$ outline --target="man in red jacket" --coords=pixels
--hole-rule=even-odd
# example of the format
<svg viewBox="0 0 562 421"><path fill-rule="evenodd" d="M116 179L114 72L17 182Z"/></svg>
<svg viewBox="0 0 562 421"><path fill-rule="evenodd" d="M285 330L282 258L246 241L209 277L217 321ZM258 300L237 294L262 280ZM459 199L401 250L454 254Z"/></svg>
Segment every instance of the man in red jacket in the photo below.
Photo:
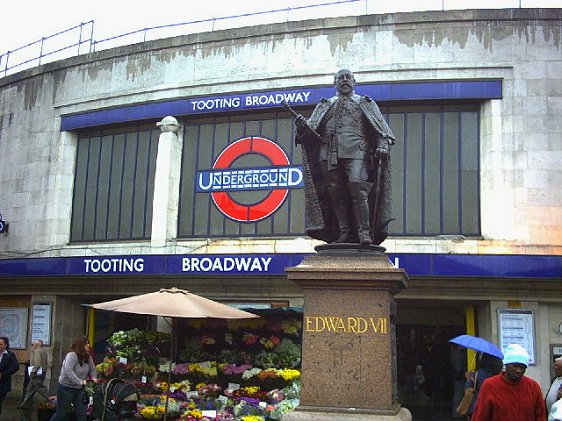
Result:
<svg viewBox="0 0 562 421"><path fill-rule="evenodd" d="M547 421L546 410L543 394L538 383L532 379L524 376L529 360L529 355L526 349L516 344L511 344L506 349L504 356L505 372L489 378L482 384L471 421Z"/></svg>

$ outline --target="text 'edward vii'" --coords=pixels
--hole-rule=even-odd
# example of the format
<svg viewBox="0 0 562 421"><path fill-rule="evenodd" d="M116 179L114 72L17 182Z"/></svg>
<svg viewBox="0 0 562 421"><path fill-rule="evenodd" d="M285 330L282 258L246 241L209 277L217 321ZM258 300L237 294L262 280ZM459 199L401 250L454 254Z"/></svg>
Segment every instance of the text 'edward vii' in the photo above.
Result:
<svg viewBox="0 0 562 421"><path fill-rule="evenodd" d="M354 317L318 316L307 316L305 319L305 331L318 333L321 332L348 333L363 334L369 332L384 334L388 334L388 319L383 317L376 318Z"/></svg>

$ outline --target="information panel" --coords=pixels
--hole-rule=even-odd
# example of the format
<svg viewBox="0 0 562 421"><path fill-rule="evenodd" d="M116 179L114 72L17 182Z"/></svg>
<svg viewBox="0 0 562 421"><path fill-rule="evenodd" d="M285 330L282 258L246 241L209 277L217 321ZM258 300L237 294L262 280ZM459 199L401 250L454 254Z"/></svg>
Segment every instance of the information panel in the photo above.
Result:
<svg viewBox="0 0 562 421"><path fill-rule="evenodd" d="M534 328L534 315L532 310L520 309L498 309L498 322L500 334L500 344L501 348L504 353L508 345L513 344L518 344L522 346L528 351L530 358L529 364L535 364Z"/></svg>
<svg viewBox="0 0 562 421"><path fill-rule="evenodd" d="M32 343L38 339L42 340L44 345L50 345L51 317L51 303L34 303L32 310Z"/></svg>

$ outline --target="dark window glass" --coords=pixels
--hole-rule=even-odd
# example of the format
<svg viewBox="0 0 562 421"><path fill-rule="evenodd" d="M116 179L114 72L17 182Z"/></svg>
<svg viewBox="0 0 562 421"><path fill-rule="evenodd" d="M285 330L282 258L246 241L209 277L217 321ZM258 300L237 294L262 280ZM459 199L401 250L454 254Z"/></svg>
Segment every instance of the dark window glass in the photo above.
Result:
<svg viewBox="0 0 562 421"><path fill-rule="evenodd" d="M149 239L151 231L152 205L157 147L160 130L152 126L121 129L110 129L94 132L84 132L79 135L76 159L76 168L74 186L73 209L71 227L71 242L90 241L108 241L142 239Z"/></svg>
<svg viewBox="0 0 562 421"><path fill-rule="evenodd" d="M480 235L479 136L479 105L467 105L459 106L447 105L410 108L402 107L381 108L396 136L397 143L392 150L392 182L394 214L396 218L389 226L391 236L418 236L457 235L476 236Z"/></svg>
<svg viewBox="0 0 562 421"><path fill-rule="evenodd" d="M304 189L290 189L284 202L270 217L251 223L237 221L226 216L220 211L209 193L195 193L195 171L212 169L215 159L228 145L242 138L252 136L264 137L278 144L288 157L291 165L300 165L300 151L296 152L293 139L293 121L286 112L273 113L269 112L250 115L238 115L193 119L187 120L184 132L178 231L178 237L238 237L304 235L304 216L301 208L304 202ZM261 202L271 193L268 189L239 192L229 192L230 197L236 202L249 206ZM243 155L232 163L231 168L268 168L271 164L265 156L255 153Z"/></svg>
<svg viewBox="0 0 562 421"><path fill-rule="evenodd" d="M390 106L381 108L398 140L392 150L392 191L395 220L389 225L392 236L431 236L448 234L474 236L480 235L479 192L479 104L460 105ZM211 169L216 158L225 147L242 137L263 136L279 144L287 154L292 165L302 164L300 148L294 146L293 118L284 112L257 113L195 118L186 120L184 133L178 228L178 237L263 237L304 235L304 190L290 189L286 200L271 217L257 222L247 223L236 221L225 216L214 203L209 193L195 193L195 171ZM252 154L241 157L230 168L268 167L265 157ZM231 198L245 204L261 202L268 191L230 192ZM312 108L300 111L305 115L310 115Z"/></svg>

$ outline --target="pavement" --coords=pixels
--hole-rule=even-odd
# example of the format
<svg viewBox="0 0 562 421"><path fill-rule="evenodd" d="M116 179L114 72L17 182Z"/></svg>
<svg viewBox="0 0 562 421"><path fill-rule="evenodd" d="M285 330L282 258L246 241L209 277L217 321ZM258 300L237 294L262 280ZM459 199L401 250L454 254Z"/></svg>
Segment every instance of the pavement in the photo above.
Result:
<svg viewBox="0 0 562 421"><path fill-rule="evenodd" d="M3 403L2 412L0 416L0 421L37 421L37 411L33 407L29 410L23 410L17 409L21 402L21 394L12 390L7 396ZM459 421L459 418L452 418L450 411L449 405L432 405L434 404L418 406L411 403L403 405L412 412L413 417L413 421Z"/></svg>
<svg viewBox="0 0 562 421"><path fill-rule="evenodd" d="M37 411L32 407L28 410L22 410L18 409L22 398L21 393L19 393L12 391L6 397L3 403L2 408L2 413L0 416L0 421L37 421Z"/></svg>

